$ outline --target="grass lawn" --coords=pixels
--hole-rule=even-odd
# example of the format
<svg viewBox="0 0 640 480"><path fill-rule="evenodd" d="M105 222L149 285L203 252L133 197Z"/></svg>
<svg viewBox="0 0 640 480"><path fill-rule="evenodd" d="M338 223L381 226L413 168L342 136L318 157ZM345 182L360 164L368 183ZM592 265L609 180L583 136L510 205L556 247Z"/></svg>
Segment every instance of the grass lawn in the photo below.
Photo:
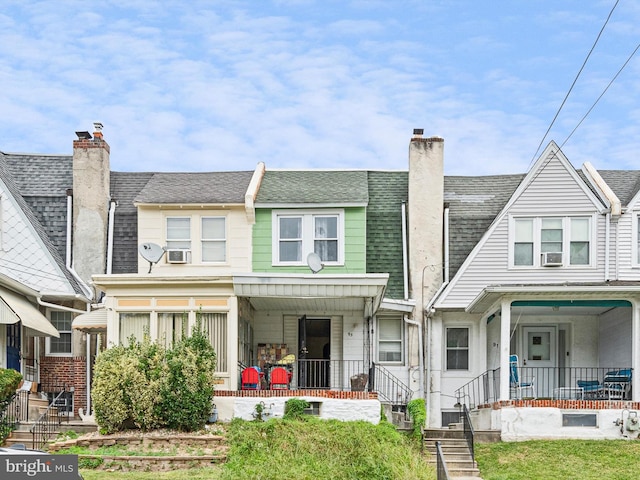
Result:
<svg viewBox="0 0 640 480"><path fill-rule="evenodd" d="M556 440L552 441L537 441L484 444L475 445L476 456L483 480L547 480L551 479L572 480L623 480L640 478L640 442L621 440L604 441L568 440Z"/></svg>
<svg viewBox="0 0 640 480"><path fill-rule="evenodd" d="M227 462L223 465L166 472L126 472L80 469L86 480L109 480L116 479L139 480L176 480L180 479L197 480L211 479L228 480L280 480L284 479L299 480L378 480L435 480L435 472L420 451L420 441L398 432L393 426L385 422L375 425L365 422L350 422L326 421L308 417L303 420L291 420L273 419L266 422L250 422L235 420L226 427L229 449Z"/></svg>

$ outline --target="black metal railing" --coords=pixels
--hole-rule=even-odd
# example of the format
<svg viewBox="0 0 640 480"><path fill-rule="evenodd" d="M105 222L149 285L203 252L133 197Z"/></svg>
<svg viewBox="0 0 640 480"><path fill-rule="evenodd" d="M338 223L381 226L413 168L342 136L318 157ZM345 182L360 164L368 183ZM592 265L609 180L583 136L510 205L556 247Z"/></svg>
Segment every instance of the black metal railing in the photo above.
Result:
<svg viewBox="0 0 640 480"><path fill-rule="evenodd" d="M519 385L515 384L514 374L510 374L510 398L519 398L569 399L573 400L588 399L613 400L631 400L631 391L632 369L628 367L549 367L520 366L517 369L517 379Z"/></svg>
<svg viewBox="0 0 640 480"><path fill-rule="evenodd" d="M4 401L0 402L0 445L2 445L6 439L16 427L18 422L18 404L15 400L17 395L12 395L10 398Z"/></svg>
<svg viewBox="0 0 640 480"><path fill-rule="evenodd" d="M370 381L370 390L377 392L381 400L396 405L407 405L411 399L412 395L410 388L401 381L384 367L374 363L371 368Z"/></svg>
<svg viewBox="0 0 640 480"><path fill-rule="evenodd" d="M447 467L443 452L442 451L441 442L437 441L435 442L436 450L436 462L437 476L437 480L449 480L450 478Z"/></svg>
<svg viewBox="0 0 640 480"><path fill-rule="evenodd" d="M500 388L499 374L500 368L492 370L488 370L482 374L467 383L455 391L455 396L459 404L463 404L467 405L466 401L469 401L468 405L470 409L474 409L479 405L491 403L498 400Z"/></svg>
<svg viewBox="0 0 640 480"><path fill-rule="evenodd" d="M39 382L39 375L38 377L39 369L39 363L37 358L31 357L22 357L23 373L23 379L26 381Z"/></svg>
<svg viewBox="0 0 640 480"><path fill-rule="evenodd" d="M510 383L509 398L514 399L524 398L578 400L584 399L601 400L631 400L633 369L624 366L620 367L548 367L518 366L515 373L510 371L509 379ZM474 409L479 405L492 403L499 400L500 390L500 368L492 370L488 370L456 390L455 395L459 404L468 403L470 409Z"/></svg>
<svg viewBox="0 0 640 480"><path fill-rule="evenodd" d="M40 450L47 442L51 438L58 432L61 422L61 418L59 410L60 404L64 401L64 397L66 393L66 389L64 387L53 400L42 414L38 418L34 423L30 430L32 434L32 448Z"/></svg>
<svg viewBox="0 0 640 480"><path fill-rule="evenodd" d="M412 394L411 389L383 366L376 364L369 366L362 360L335 360L313 359L300 359L290 364L277 362L264 364L262 373L263 382L268 388L270 381L270 373L273 368L280 367L286 368L291 374L290 389L327 389L343 391L368 391L377 392L381 400L396 405L405 405L411 400ZM238 361L238 377L241 378L242 370L248 367Z"/></svg>
<svg viewBox="0 0 640 480"><path fill-rule="evenodd" d="M474 429L470 417L470 413L468 408L466 404L463 404L462 416L463 428L464 436L467 442L471 458L475 466L474 443Z"/></svg>

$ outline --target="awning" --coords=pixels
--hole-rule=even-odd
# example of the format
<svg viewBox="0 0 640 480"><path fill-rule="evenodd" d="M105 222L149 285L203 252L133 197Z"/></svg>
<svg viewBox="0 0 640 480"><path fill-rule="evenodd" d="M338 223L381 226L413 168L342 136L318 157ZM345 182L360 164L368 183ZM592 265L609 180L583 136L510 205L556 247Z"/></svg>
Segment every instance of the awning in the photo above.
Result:
<svg viewBox="0 0 640 480"><path fill-rule="evenodd" d="M31 303L27 299L20 295L4 288L0 287L0 323L11 324L21 321L23 326L34 331L36 336L51 336L59 338L59 334L57 330L43 314Z"/></svg>
<svg viewBox="0 0 640 480"><path fill-rule="evenodd" d="M71 328L86 332L104 332L107 328L107 310L103 308L103 309L96 310L76 316L73 320Z"/></svg>

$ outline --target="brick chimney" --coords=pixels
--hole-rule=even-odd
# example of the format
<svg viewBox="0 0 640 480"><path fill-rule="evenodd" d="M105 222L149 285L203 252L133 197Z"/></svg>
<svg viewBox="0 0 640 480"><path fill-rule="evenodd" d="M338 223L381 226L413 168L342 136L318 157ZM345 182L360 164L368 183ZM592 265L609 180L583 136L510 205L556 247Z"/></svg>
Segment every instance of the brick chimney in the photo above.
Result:
<svg viewBox="0 0 640 480"><path fill-rule="evenodd" d="M415 129L409 145L408 223L410 280L410 297L416 300L416 320L422 323L424 318L423 311L426 306L443 282L443 227L444 205L444 175L443 164L444 140L439 137L422 138L423 130Z"/></svg>
<svg viewBox="0 0 640 480"><path fill-rule="evenodd" d="M92 274L105 274L106 264L108 215L110 196L110 148L107 142L103 139L102 124L96 121L93 136L88 132L76 132L78 139L73 141L73 260L72 267L86 283L90 284Z"/></svg>

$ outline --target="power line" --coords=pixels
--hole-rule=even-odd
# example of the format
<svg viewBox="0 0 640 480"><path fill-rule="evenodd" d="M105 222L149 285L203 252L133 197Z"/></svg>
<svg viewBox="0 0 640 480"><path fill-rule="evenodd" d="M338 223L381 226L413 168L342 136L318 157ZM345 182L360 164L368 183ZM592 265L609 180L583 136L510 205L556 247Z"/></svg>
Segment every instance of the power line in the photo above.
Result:
<svg viewBox="0 0 640 480"><path fill-rule="evenodd" d="M607 91L636 53L640 48L640 44L638 44L634 50L630 55L622 66L611 80L603 91L600 95L585 114L576 126L560 146L562 148L584 121Z"/></svg>
<svg viewBox="0 0 640 480"><path fill-rule="evenodd" d="M616 0L616 2L612 8L600 31L582 65L556 113L553 119L541 140L529 164L529 169L531 168L540 149L561 111L573 89L585 66L596 46L607 24L620 0Z"/></svg>

